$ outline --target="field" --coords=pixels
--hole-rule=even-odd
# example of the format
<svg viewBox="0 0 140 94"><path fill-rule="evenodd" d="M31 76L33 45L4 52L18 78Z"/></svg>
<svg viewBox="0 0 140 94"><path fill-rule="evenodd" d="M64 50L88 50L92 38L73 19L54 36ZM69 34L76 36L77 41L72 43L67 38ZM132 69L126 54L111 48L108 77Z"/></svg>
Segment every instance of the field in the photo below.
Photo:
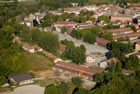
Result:
<svg viewBox="0 0 140 94"><path fill-rule="evenodd" d="M37 72L40 71L51 70L54 64L52 61L45 56L41 54L36 53L34 54L27 52L24 53L25 59L27 61L28 65L28 70L31 71Z"/></svg>

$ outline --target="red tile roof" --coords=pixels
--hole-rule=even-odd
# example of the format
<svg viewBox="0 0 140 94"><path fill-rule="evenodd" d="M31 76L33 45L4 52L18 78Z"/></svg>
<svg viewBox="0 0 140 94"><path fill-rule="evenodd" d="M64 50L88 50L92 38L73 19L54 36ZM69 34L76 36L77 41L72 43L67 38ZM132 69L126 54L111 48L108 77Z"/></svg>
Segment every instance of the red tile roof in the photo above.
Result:
<svg viewBox="0 0 140 94"><path fill-rule="evenodd" d="M140 41L139 41L136 43L140 45Z"/></svg>
<svg viewBox="0 0 140 94"><path fill-rule="evenodd" d="M105 48L110 41L106 40L102 38L96 37L96 43L99 45L105 46Z"/></svg>
<svg viewBox="0 0 140 94"><path fill-rule="evenodd" d="M106 61L108 64L115 63L117 62L117 59L115 58L111 58Z"/></svg>
<svg viewBox="0 0 140 94"><path fill-rule="evenodd" d="M54 59L58 59L58 57L47 51L43 51L42 53L43 53L48 57Z"/></svg>
<svg viewBox="0 0 140 94"><path fill-rule="evenodd" d="M127 31L132 32L132 29L129 27L125 27L127 28L121 28L111 29L105 30L113 33L125 32L129 32Z"/></svg>
<svg viewBox="0 0 140 94"><path fill-rule="evenodd" d="M113 36L114 40L116 40L120 38L124 38L128 37L131 38L140 37L140 32L135 32L137 33L130 33L126 34L116 35Z"/></svg>
<svg viewBox="0 0 140 94"><path fill-rule="evenodd" d="M60 43L59 46L60 51L65 52L67 47L63 44Z"/></svg>
<svg viewBox="0 0 140 94"><path fill-rule="evenodd" d="M61 61L60 61L56 62L56 63L55 67L61 69L65 71L68 71L74 73L78 73L78 75L81 71L83 73L81 74L89 77L93 77L92 76L98 73L102 73L104 71L101 71L90 69L89 68L78 65L70 63L66 63Z"/></svg>
<svg viewBox="0 0 140 94"><path fill-rule="evenodd" d="M62 22L58 22L55 24L60 24L65 25L74 24L75 26L76 23L72 21L64 21Z"/></svg>

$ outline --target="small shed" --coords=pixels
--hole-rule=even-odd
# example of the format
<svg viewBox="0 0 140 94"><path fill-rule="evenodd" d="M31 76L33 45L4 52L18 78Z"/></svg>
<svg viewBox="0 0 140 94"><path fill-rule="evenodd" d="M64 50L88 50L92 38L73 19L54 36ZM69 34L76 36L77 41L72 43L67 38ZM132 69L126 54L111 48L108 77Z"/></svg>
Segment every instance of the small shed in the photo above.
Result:
<svg viewBox="0 0 140 94"><path fill-rule="evenodd" d="M8 80L14 84L17 85L17 84L20 85L29 84L34 82L34 80L33 82L34 78L32 74L28 73L18 73L16 74L12 74L8 76Z"/></svg>

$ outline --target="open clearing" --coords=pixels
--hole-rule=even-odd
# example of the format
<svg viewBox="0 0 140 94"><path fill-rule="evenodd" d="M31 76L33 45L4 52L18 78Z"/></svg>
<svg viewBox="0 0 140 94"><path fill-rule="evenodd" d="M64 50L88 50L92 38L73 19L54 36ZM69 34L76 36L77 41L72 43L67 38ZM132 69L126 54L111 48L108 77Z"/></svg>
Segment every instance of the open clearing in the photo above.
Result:
<svg viewBox="0 0 140 94"><path fill-rule="evenodd" d="M45 56L35 53L34 54L27 52L25 52L24 55L26 60L28 64L28 70L31 71L37 71L35 72L39 71L48 70L52 69L52 68L54 64L54 63Z"/></svg>

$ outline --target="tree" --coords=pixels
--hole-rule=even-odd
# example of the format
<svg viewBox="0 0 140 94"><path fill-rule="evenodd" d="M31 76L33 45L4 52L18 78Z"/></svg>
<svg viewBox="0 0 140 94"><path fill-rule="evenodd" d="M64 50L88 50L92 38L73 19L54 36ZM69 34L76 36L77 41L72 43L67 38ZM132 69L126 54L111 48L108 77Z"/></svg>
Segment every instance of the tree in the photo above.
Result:
<svg viewBox="0 0 140 94"><path fill-rule="evenodd" d="M80 77L74 77L76 78L72 78L72 83L77 86L79 87L83 82Z"/></svg>
<svg viewBox="0 0 140 94"><path fill-rule="evenodd" d="M116 63L116 72L121 72L122 68L122 63L120 61Z"/></svg>
<svg viewBox="0 0 140 94"><path fill-rule="evenodd" d="M85 53L86 51L86 49L84 45L80 45L80 47Z"/></svg>
<svg viewBox="0 0 140 94"><path fill-rule="evenodd" d="M66 39L64 40L63 40L60 42L68 47L68 48L75 47L75 45L73 41L70 41Z"/></svg>
<svg viewBox="0 0 140 94"><path fill-rule="evenodd" d="M55 18L53 14L49 13L47 13L44 18L44 20L42 24L42 27L50 27L53 23L54 21L55 23L55 19L53 18Z"/></svg>
<svg viewBox="0 0 140 94"><path fill-rule="evenodd" d="M92 94L91 91L88 90L83 88L79 88L78 91L77 91L73 94Z"/></svg>
<svg viewBox="0 0 140 94"><path fill-rule="evenodd" d="M45 89L45 90L44 94L63 94L61 88L57 87L59 86L50 85L52 86L47 86Z"/></svg>
<svg viewBox="0 0 140 94"><path fill-rule="evenodd" d="M40 33L39 38L37 42L38 42L39 46L40 46L44 49L51 52L56 52L57 51L59 47L58 48L59 43L58 40L58 36L52 32L41 32L41 35Z"/></svg>
<svg viewBox="0 0 140 94"><path fill-rule="evenodd" d="M115 24L115 26L111 24L109 24L105 26L102 28L106 30L107 29L111 29L120 28L120 26L116 26Z"/></svg>
<svg viewBox="0 0 140 94"><path fill-rule="evenodd" d="M130 69L136 69L140 66L140 62L138 57L135 55L131 55L133 56L130 56L128 60L127 60L125 64L125 68Z"/></svg>
<svg viewBox="0 0 140 94"><path fill-rule="evenodd" d="M78 38L76 39L81 39L82 37L82 33L81 35L80 31L78 31L74 29L73 28L71 35L73 37Z"/></svg>
<svg viewBox="0 0 140 94"><path fill-rule="evenodd" d="M113 40L113 36L111 32L104 32L103 36L102 37L107 40L112 41Z"/></svg>
<svg viewBox="0 0 140 94"><path fill-rule="evenodd" d="M70 47L66 50L65 55L65 57L72 60L74 63L79 64L83 64L85 61L85 51L79 47Z"/></svg>
<svg viewBox="0 0 140 94"><path fill-rule="evenodd" d="M68 93L68 89L69 89L68 83L62 82L61 83L59 86L62 90L63 94L67 94Z"/></svg>
<svg viewBox="0 0 140 94"><path fill-rule="evenodd" d="M109 22L110 22L110 20L109 16L100 16L99 19L100 21Z"/></svg>
<svg viewBox="0 0 140 94"><path fill-rule="evenodd" d="M91 32L97 36L99 35L99 34L102 30L102 28L98 26L93 27L91 28Z"/></svg>
<svg viewBox="0 0 140 94"><path fill-rule="evenodd" d="M86 35L84 35L83 39L86 43L87 42L91 44L94 44L96 41L96 36L90 32L91 33L86 33Z"/></svg>
<svg viewBox="0 0 140 94"><path fill-rule="evenodd" d="M65 33L67 30L67 28L66 27L62 27L61 29L61 33Z"/></svg>
<svg viewBox="0 0 140 94"><path fill-rule="evenodd" d="M96 74L93 79L94 79L95 82L100 83L104 82L105 76L104 78L104 73L99 73L101 74Z"/></svg>

